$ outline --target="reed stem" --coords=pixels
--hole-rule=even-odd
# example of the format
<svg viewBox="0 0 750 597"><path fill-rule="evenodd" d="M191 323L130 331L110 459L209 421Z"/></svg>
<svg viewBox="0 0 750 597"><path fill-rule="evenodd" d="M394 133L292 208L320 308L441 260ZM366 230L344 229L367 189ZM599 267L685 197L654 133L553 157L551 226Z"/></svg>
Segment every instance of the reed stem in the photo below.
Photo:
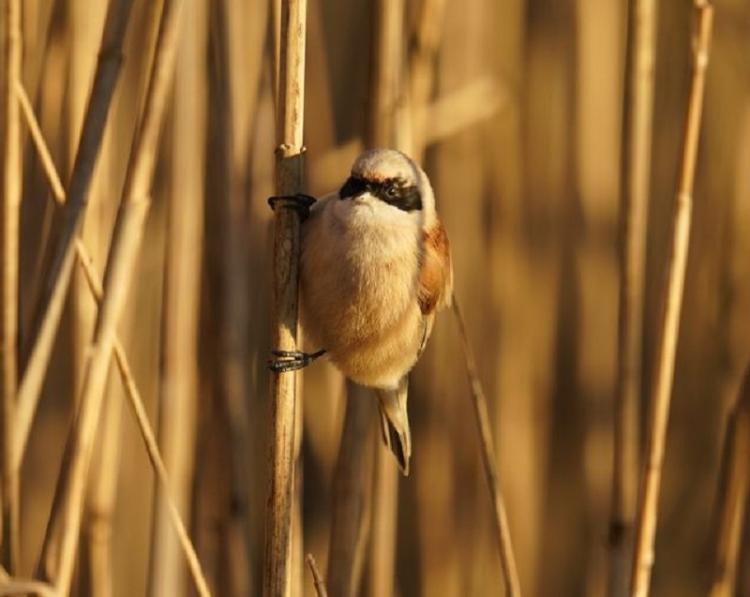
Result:
<svg viewBox="0 0 750 597"><path fill-rule="evenodd" d="M317 597L328 597L326 586L319 571L315 560L312 554L307 554L306 561L310 569L314 581L314 585Z"/></svg>
<svg viewBox="0 0 750 597"><path fill-rule="evenodd" d="M469 342L465 324L457 299L454 294L452 305L457 324L469 382L478 429L481 455L491 499L493 503L493 510L496 535L504 578L506 595L510 597L521 597L520 581L513 549L506 509L496 469L493 442L486 397L478 373L476 362Z"/></svg>
<svg viewBox="0 0 750 597"><path fill-rule="evenodd" d="M21 80L22 56L21 21L21 0L8 0L4 3L3 26L4 93L3 188L0 257L2 261L2 274L0 282L0 365L0 399L2 403L0 430L0 449L2 453L2 482L0 488L0 525L2 532L0 539L0 561L11 574L17 571L20 556L19 481L18 471L13 465L13 456L15 428L15 414L17 405L18 359L19 227L23 172L19 105L14 85Z"/></svg>
<svg viewBox="0 0 750 597"><path fill-rule="evenodd" d="M299 405L297 394L297 372L271 374L271 465L269 494L266 518L263 593L265 597L286 597L291 589L292 577L292 515L295 481L295 427ZM306 0L281 0L279 51L277 64L278 88L276 107L276 191L279 196L293 195L302 191L304 154L303 139L304 93L306 27ZM282 208L276 210L274 219L273 284L272 346L274 350L297 351L298 304L299 216L292 209Z"/></svg>
<svg viewBox="0 0 750 597"><path fill-rule="evenodd" d="M614 439L611 506L609 533L609 572L608 593L610 597L623 597L627 594L628 570L638 472L639 434L638 424L641 389L642 341L647 214L650 175L656 24L655 0L631 0L629 5L621 163L621 227L620 270L621 274L618 327L618 354L614 412Z"/></svg>
<svg viewBox="0 0 750 597"><path fill-rule="evenodd" d="M693 187L713 18L713 7L706 1L696 1L695 6L697 28L693 51L692 79L685 124L678 186L672 221L671 243L667 263L667 284L663 291L655 367L651 385L651 401L648 422L647 447L637 507L635 544L631 574L630 595L634 597L645 597L648 593L654 558L654 544L658 515L658 502L665 448L667 427L673 381L674 368L689 244L693 195Z"/></svg>

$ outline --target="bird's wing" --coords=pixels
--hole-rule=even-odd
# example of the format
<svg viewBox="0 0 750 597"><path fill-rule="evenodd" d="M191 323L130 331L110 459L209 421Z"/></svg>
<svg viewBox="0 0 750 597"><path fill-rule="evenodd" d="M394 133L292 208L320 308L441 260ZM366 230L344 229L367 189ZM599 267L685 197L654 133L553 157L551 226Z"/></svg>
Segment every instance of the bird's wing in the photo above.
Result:
<svg viewBox="0 0 750 597"><path fill-rule="evenodd" d="M449 242L446 232L441 222L437 221L432 227L424 231L422 260L418 283L418 299L421 311L425 315L430 315L438 309L451 304L453 285L453 276Z"/></svg>

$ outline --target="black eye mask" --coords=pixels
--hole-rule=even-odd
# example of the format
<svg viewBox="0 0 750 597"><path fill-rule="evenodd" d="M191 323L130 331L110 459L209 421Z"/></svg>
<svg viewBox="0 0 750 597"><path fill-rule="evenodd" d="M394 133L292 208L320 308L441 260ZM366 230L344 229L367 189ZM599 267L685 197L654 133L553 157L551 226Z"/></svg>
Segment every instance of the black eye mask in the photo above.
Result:
<svg viewBox="0 0 750 597"><path fill-rule="evenodd" d="M384 202L403 211L409 212L422 209L421 196L417 187L412 185L407 185L402 179L391 179L384 181L371 181L351 176L342 187L338 194L341 200L351 199L365 192L369 192Z"/></svg>

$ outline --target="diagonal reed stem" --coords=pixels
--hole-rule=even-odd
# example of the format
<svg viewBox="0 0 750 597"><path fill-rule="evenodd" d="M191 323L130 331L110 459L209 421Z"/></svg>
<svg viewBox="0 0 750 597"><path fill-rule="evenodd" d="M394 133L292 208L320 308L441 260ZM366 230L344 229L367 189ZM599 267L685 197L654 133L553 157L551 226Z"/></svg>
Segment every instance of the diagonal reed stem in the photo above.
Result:
<svg viewBox="0 0 750 597"><path fill-rule="evenodd" d="M266 516L263 592L265 597L286 597L291 589L292 567L292 512L295 481L294 443L298 405L296 372L271 374L271 465L269 495ZM281 0L279 58L277 63L278 85L276 112L276 134L278 145L276 151L276 189L279 196L296 194L302 190L304 153L303 140L304 89L306 29L306 0ZM283 207L276 210L274 219L273 282L275 308L271 319L272 347L277 350L292 351L297 349L298 304L299 216L292 209Z"/></svg>
<svg viewBox="0 0 750 597"><path fill-rule="evenodd" d="M504 578L506 595L510 597L521 597L520 582L511 540L508 518L496 468L494 450L486 397L479 377L474 355L470 345L463 316L454 293L452 307L456 320L465 361L478 428L481 454L489 491L493 504L495 530Z"/></svg>
<svg viewBox="0 0 750 597"><path fill-rule="evenodd" d="M685 125L678 188L673 211L671 243L667 263L667 284L663 291L660 323L658 331L657 356L652 382L646 455L641 481L636 520L636 531L630 590L630 596L645 597L648 593L654 558L653 552L658 514L658 502L672 389L675 359L690 234L693 187L713 17L713 8L708 2L698 1L695 5L697 28L693 51L692 79Z"/></svg>
<svg viewBox="0 0 750 597"><path fill-rule="evenodd" d="M328 595L324 581L317 566L314 556L311 554L307 554L306 561L313 577L314 585L317 597L328 597Z"/></svg>

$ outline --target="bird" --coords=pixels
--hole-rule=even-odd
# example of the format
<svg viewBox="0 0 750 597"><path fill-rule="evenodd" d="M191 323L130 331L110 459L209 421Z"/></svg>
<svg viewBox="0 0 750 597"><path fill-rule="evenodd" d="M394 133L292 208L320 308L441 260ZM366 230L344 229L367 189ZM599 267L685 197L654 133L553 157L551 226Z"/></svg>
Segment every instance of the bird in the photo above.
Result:
<svg viewBox="0 0 750 597"><path fill-rule="evenodd" d="M411 451L411 437L407 409L408 375L419 359L431 334L436 313L451 304L453 288L453 270L447 233L437 214L434 192L427 176L421 167L404 153L393 149L371 149L355 158L350 174L338 191L316 201L304 195L298 197L305 212L300 234L300 318L305 341L321 349L313 353L277 353L271 368L278 371L297 369L309 364L324 354L350 380L375 390L378 400L383 441L395 457L402 473L408 476Z"/></svg>

